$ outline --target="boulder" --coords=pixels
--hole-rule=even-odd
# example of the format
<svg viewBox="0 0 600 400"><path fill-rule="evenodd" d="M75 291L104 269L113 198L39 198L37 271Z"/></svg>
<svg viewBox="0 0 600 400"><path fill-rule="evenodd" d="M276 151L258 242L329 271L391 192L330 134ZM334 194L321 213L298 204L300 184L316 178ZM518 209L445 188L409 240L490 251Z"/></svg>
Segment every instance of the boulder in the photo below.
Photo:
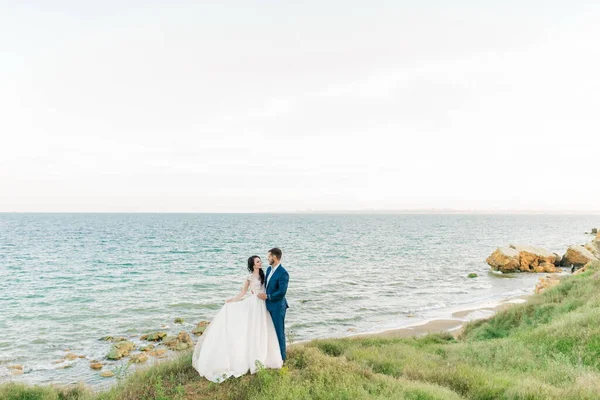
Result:
<svg viewBox="0 0 600 400"><path fill-rule="evenodd" d="M168 336L163 340L163 344L167 346L170 350L184 350L192 347L193 343L189 334L185 332L181 332L176 336Z"/></svg>
<svg viewBox="0 0 600 400"><path fill-rule="evenodd" d="M555 263L553 263L557 266L561 266L562 256L555 252L552 253L556 256Z"/></svg>
<svg viewBox="0 0 600 400"><path fill-rule="evenodd" d="M556 258L554 254L545 249L539 247L519 245L515 245L511 244L509 247L519 252L519 270L523 272L555 272L554 268L550 267L549 264L554 265ZM538 267L542 264L544 265L543 270Z"/></svg>
<svg viewBox="0 0 600 400"><path fill-rule="evenodd" d="M113 377L115 375L113 371L108 371L102 371L100 374L101 377L106 377L104 378Z"/></svg>
<svg viewBox="0 0 600 400"><path fill-rule="evenodd" d="M118 360L126 356L128 356L131 351L135 348L135 344L129 341L121 341L113 344L107 358L111 360Z"/></svg>
<svg viewBox="0 0 600 400"><path fill-rule="evenodd" d="M79 357L75 354L73 353L69 353L64 356L64 359L72 361L73 360L77 359Z"/></svg>
<svg viewBox="0 0 600 400"><path fill-rule="evenodd" d="M535 293L537 294L541 293L545 290L552 287L557 285L561 282L559 276L552 274L554 275L549 275L546 277L540 278L535 288Z"/></svg>
<svg viewBox="0 0 600 400"><path fill-rule="evenodd" d="M177 324L182 324L184 323L184 319L179 317L178 317L174 319L174 323Z"/></svg>
<svg viewBox="0 0 600 400"><path fill-rule="evenodd" d="M102 363L94 362L92 363L90 363L90 368L95 370L99 370L103 368L103 364Z"/></svg>
<svg viewBox="0 0 600 400"><path fill-rule="evenodd" d="M585 245L584 248L591 252L596 258L600 259L600 241L593 240L593 241Z"/></svg>
<svg viewBox="0 0 600 400"><path fill-rule="evenodd" d="M504 272L514 272L519 270L520 263L519 260L519 252L513 248L503 247L498 247L485 261L491 266L493 270Z"/></svg>
<svg viewBox="0 0 600 400"><path fill-rule="evenodd" d="M99 340L104 341L115 342L124 341L128 340L124 337L120 337L106 336L99 339Z"/></svg>
<svg viewBox="0 0 600 400"><path fill-rule="evenodd" d="M167 350L167 349L162 348L158 348L158 349L152 351L148 353L150 356L157 357L162 357L166 354Z"/></svg>
<svg viewBox="0 0 600 400"><path fill-rule="evenodd" d="M595 238L596 239L592 239L595 241L600 241L600 232L598 232Z"/></svg>
<svg viewBox="0 0 600 400"><path fill-rule="evenodd" d="M578 269L573 272L573 275L576 275L584 272L587 271L587 266L590 264L586 264L586 265Z"/></svg>
<svg viewBox="0 0 600 400"><path fill-rule="evenodd" d="M543 262L533 268L534 272L541 273L554 273L560 271L556 266L555 264L551 264L547 262Z"/></svg>
<svg viewBox="0 0 600 400"><path fill-rule="evenodd" d="M591 233L592 234L596 235L597 234L599 233L597 228L592 228Z"/></svg>
<svg viewBox="0 0 600 400"><path fill-rule="evenodd" d="M167 335L167 334L168 333L160 331L162 332L156 332L148 334L142 335L139 340L156 341L160 341L164 339Z"/></svg>
<svg viewBox="0 0 600 400"><path fill-rule="evenodd" d="M557 264L545 263L544 262L540 264L540 267L544 268L544 272L549 273L554 273L561 272L561 269L557 267Z"/></svg>
<svg viewBox="0 0 600 400"><path fill-rule="evenodd" d="M568 248L567 251L563 257L562 264L564 266L569 267L572 265L576 268L582 267L586 264L591 261L597 261L598 259L591 251L580 245L573 245Z"/></svg>
<svg viewBox="0 0 600 400"><path fill-rule="evenodd" d="M7 367L11 374L14 375L20 375L24 374L24 369L23 365L10 365Z"/></svg>
<svg viewBox="0 0 600 400"><path fill-rule="evenodd" d="M140 353L132 355L131 354L130 361L130 362L135 363L143 363L147 361L148 359L148 355L144 353Z"/></svg>
<svg viewBox="0 0 600 400"><path fill-rule="evenodd" d="M205 321L200 321L197 325L192 331L193 334L196 335L202 335L209 324L209 322Z"/></svg>

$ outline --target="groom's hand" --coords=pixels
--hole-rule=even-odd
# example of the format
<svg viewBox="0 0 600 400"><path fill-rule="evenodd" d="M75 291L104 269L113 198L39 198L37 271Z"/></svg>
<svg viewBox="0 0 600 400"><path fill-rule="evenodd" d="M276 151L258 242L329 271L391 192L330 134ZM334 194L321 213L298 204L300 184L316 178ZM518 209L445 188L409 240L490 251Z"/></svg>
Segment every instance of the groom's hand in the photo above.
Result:
<svg viewBox="0 0 600 400"><path fill-rule="evenodd" d="M263 293L259 293L261 294L258 294L258 298L263 300L267 300L267 294Z"/></svg>

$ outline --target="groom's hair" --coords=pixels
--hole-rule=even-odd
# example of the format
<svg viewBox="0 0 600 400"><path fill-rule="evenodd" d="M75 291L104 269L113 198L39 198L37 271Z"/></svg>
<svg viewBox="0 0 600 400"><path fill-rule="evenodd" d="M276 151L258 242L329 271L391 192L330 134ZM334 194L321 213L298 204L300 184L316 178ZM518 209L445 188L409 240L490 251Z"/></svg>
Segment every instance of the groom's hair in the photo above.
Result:
<svg viewBox="0 0 600 400"><path fill-rule="evenodd" d="M282 251L278 248L272 248L272 249L268 251L279 260L281 260L282 256Z"/></svg>

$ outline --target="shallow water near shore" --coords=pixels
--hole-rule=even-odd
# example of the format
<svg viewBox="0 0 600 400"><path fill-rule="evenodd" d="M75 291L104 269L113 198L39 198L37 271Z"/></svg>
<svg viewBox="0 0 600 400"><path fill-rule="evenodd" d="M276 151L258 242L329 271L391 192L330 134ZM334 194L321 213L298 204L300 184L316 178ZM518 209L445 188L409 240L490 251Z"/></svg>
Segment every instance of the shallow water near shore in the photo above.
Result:
<svg viewBox="0 0 600 400"><path fill-rule="evenodd" d="M496 247L516 243L540 246L562 254L569 245L588 242L591 237L583 233L600 225L600 216L566 215L428 215L406 214L341 215L301 214L0 214L0 381L15 380L31 383L69 383L81 381L95 386L108 381L89 368L89 359L103 359L111 344L97 340L103 336L135 336L155 330L190 331L199 320L210 320L227 298L233 296L242 284L247 256L258 254L266 261L266 250L277 245L284 250L283 264L291 275L288 299L290 306L286 319L287 336L296 341L397 328L419 321L444 317L450 311L531 293L539 274L498 275L490 272L485 259ZM66 354L65 349L87 357L66 363L52 363ZM13 376L6 366L22 363L24 375ZM177 316L186 320L182 325L172 323ZM465 276L472 271L480 275L472 280Z"/></svg>

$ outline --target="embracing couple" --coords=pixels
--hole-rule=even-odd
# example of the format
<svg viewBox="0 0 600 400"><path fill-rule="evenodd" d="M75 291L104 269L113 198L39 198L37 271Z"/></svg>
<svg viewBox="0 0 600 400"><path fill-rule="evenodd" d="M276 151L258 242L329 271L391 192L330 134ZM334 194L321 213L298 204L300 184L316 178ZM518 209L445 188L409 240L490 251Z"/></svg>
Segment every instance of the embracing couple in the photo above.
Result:
<svg viewBox="0 0 600 400"><path fill-rule="evenodd" d="M232 376L238 377L248 372L254 373L261 366L268 368L281 368L286 358L285 325L285 316L288 305L285 297L289 280L289 274L281 264L282 250L273 247L268 253L269 266L265 274L262 268L262 259L258 256L253 256L248 259L248 269L249 273L239 294L232 299L228 299L222 309L218 312L204 332L195 347L192 360L192 364L199 374L213 382L220 382ZM243 298L249 292L250 296Z"/></svg>

